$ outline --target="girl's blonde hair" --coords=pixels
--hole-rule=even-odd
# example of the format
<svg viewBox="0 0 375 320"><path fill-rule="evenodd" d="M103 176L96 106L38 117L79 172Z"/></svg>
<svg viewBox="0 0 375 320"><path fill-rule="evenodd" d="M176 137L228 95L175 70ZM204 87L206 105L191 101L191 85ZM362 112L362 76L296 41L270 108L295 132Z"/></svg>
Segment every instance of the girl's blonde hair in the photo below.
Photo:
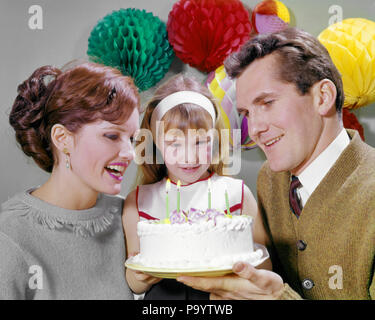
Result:
<svg viewBox="0 0 375 320"><path fill-rule="evenodd" d="M214 106L216 115L215 128L218 134L213 137L218 141L211 141L212 146L219 146L213 150L213 156L212 163L208 170L223 176L223 159L221 159L221 131L224 127L219 110L215 101L209 90L194 79L189 78L182 74L177 74L171 78L157 89L152 99L148 102L143 119L141 124L141 128L151 130L151 117L155 108L161 100L173 93L181 91L193 91L198 92L210 99ZM177 105L165 114L162 119L165 123L164 128L165 132L171 129L178 129L186 134L189 129L204 129L207 131L212 129L212 119L209 113L202 108L190 103L183 103ZM157 137L153 136L153 161L151 164L145 162L139 166L137 174L136 184L138 185L155 183L167 176L167 169L165 164L158 164L156 160L156 152L158 152L155 142ZM141 144L145 140L137 141L137 145Z"/></svg>

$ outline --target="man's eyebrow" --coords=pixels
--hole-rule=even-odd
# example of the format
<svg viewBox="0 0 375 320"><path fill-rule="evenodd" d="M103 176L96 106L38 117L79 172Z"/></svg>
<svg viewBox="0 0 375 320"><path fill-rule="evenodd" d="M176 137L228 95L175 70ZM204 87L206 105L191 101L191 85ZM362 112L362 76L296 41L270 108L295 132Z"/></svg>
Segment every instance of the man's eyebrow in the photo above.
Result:
<svg viewBox="0 0 375 320"><path fill-rule="evenodd" d="M254 100L253 98L252 104L256 105L261 103L267 98L275 98L278 96L277 93L271 92L261 92ZM247 111L246 107L242 107L237 105L237 107L236 108L239 113L243 112L247 112L248 110Z"/></svg>
<svg viewBox="0 0 375 320"><path fill-rule="evenodd" d="M278 95L276 93L270 92L264 92L260 93L253 101L253 104L257 104L261 103L261 102L265 100L263 99L275 97Z"/></svg>

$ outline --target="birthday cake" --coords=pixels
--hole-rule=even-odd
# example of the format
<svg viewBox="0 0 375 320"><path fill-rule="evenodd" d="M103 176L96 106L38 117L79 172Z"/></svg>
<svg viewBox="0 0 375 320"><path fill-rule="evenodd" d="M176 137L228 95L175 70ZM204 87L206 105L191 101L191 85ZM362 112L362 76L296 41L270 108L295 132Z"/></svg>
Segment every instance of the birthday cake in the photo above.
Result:
<svg viewBox="0 0 375 320"><path fill-rule="evenodd" d="M155 268L182 269L203 268L231 268L236 261L243 261L252 263L262 258L263 250L254 250L252 234L252 218L248 216L233 216L211 209L204 211L191 209L187 212L172 212L169 218L162 221L139 221L137 230L140 241L140 253L133 258L133 262L145 266Z"/></svg>

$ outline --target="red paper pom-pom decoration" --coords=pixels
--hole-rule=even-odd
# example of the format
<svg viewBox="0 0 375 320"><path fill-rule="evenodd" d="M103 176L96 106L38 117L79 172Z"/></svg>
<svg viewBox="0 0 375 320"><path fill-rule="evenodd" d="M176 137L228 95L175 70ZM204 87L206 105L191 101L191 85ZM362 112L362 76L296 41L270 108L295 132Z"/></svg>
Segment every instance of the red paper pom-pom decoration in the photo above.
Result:
<svg viewBox="0 0 375 320"><path fill-rule="evenodd" d="M343 122L344 128L357 130L361 137L363 141L365 141L364 132L364 130L362 126L359 122L357 118L354 113L350 112L347 108L343 108L342 110Z"/></svg>
<svg viewBox="0 0 375 320"><path fill-rule="evenodd" d="M250 39L250 33L252 28L248 12L239 0L179 0L173 7L169 14L167 24L168 38L177 56L185 63L201 71L208 72L213 71L222 64L227 56L233 52L237 51L243 43Z"/></svg>

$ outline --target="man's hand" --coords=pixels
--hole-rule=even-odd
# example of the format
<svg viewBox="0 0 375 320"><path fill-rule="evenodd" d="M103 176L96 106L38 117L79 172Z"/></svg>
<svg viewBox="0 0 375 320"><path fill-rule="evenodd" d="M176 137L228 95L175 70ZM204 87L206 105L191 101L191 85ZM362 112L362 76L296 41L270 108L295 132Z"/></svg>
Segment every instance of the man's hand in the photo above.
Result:
<svg viewBox="0 0 375 320"><path fill-rule="evenodd" d="M233 267L234 274L221 277L190 277L182 276L177 278L177 281L181 282L196 289L203 291L210 292L210 299L214 300L223 299L252 300L270 300L277 299L283 291L284 287L282 278L277 274L271 271L259 269L257 269L249 264L242 262L238 262Z"/></svg>

